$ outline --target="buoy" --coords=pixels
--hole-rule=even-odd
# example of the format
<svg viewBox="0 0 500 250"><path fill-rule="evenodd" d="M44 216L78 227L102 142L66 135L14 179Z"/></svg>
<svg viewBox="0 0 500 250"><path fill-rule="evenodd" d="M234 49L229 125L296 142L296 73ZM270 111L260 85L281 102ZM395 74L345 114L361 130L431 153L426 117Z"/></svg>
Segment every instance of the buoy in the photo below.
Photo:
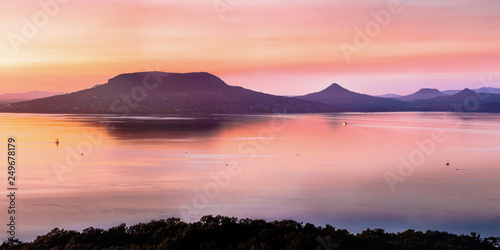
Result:
<svg viewBox="0 0 500 250"><path fill-rule="evenodd" d="M56 142L57 147L59 145L59 141L57 137L55 144Z"/></svg>
<svg viewBox="0 0 500 250"><path fill-rule="evenodd" d="M345 123L344 121L343 126L347 126L348 125L346 121Z"/></svg>

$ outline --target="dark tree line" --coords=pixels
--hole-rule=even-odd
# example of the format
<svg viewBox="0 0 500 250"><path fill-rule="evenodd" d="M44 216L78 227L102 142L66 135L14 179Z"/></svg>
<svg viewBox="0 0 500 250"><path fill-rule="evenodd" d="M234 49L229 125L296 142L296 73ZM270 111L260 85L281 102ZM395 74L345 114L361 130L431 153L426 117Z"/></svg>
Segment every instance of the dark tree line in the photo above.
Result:
<svg viewBox="0 0 500 250"><path fill-rule="evenodd" d="M468 235L456 235L445 232L433 231L424 232L409 230L399 233L388 233L381 229L368 229L359 234L352 234L345 230L337 229L329 225L322 227L308 223L304 224L291 220L287 220L267 222L263 220L239 219L233 217L215 216L208 215L201 218L198 222L186 223L177 218L142 223L128 227L124 224L106 230L91 227L80 232L55 228L45 235L38 236L33 242L6 241L1 245L0 249L253 249L313 249L322 250L345 249L468 249L498 249L499 237L491 237L483 239L475 233Z"/></svg>

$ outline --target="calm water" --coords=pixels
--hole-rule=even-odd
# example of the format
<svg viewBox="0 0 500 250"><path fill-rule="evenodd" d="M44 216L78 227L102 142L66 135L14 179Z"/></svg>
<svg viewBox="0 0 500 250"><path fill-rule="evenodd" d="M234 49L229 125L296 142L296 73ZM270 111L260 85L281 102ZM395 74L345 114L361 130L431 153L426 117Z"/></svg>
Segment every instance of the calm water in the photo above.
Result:
<svg viewBox="0 0 500 250"><path fill-rule="evenodd" d="M402 231L410 228L420 230L439 230L467 234L474 231L486 236L497 236L500 229L500 115L485 114L405 113L382 114L280 115L256 116L166 117L136 117L12 114L0 114L1 153L6 157L7 137L15 136L17 143L17 234L21 240L33 240L36 235L44 234L56 227L79 230L89 227L107 228L122 223L132 224L162 218L179 217L192 222L207 214L218 214L242 218L289 219L321 225L328 224L354 232L359 232L367 228L382 228L388 231ZM0 218L3 225L8 224L7 198L3 196L4 211ZM1 235L3 241L7 238L5 225ZM54 142L58 138L61 143L57 146Z"/></svg>

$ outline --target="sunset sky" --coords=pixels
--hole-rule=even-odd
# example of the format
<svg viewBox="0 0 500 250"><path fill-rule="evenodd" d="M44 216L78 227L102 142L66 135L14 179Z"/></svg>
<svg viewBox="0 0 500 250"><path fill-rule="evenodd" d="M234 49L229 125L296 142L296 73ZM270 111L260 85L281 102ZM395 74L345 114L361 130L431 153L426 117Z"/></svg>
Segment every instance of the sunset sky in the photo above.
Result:
<svg viewBox="0 0 500 250"><path fill-rule="evenodd" d="M170 72L189 72L206 71L221 77L226 83L272 94L295 95L318 91L335 82L353 91L371 94L409 94L423 87L433 87L443 90L481 87L485 85L500 88L500 2L495 0L371 0L266 0L162 0L134 1L102 0L70 1L66 0L16 1L0 0L0 93L39 91L71 92L101 84L121 73L155 70ZM348 60L343 50L347 44L352 50ZM493 81L483 84L480 77Z"/></svg>

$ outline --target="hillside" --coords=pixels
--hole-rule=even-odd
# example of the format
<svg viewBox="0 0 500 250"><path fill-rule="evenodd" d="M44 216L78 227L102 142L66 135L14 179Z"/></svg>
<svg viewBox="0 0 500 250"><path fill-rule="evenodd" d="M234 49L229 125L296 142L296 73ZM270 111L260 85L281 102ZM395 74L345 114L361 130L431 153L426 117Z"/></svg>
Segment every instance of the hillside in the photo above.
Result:
<svg viewBox="0 0 500 250"><path fill-rule="evenodd" d="M473 89L471 90L477 93L483 93L496 94L500 94L500 88L486 87L482 87L477 89ZM445 90L447 91L443 91L443 93L449 95L453 95L458 93L462 90Z"/></svg>
<svg viewBox="0 0 500 250"><path fill-rule="evenodd" d="M296 97L298 99L322 103L335 106L347 111L409 111L414 110L413 106L406 102L388 98L376 97L354 92L348 90L335 83L323 90L318 92Z"/></svg>
<svg viewBox="0 0 500 250"><path fill-rule="evenodd" d="M423 100L412 101L411 103L415 104L418 110L425 111L458 111L460 112L465 111L498 112L498 105L500 102L500 94L490 94L478 93L473 91L469 89L465 89L455 94L447 96L442 96L434 98Z"/></svg>
<svg viewBox="0 0 500 250"><path fill-rule="evenodd" d="M67 94L14 103L0 103L0 112L35 113L101 114L218 114L295 113L356 112L432 111L456 111L499 112L500 94L485 94L466 89L452 95L447 95L435 89L422 89L410 95L393 98L382 98L354 92L346 89L337 84L333 84L321 91L305 95L291 97L277 96L254 91L240 87L230 86L216 76L205 72L190 73L139 72L119 75L110 79L104 84L96 84L91 88Z"/></svg>
<svg viewBox="0 0 500 250"><path fill-rule="evenodd" d="M328 105L299 100L293 98L270 95L242 88L228 85L218 77L208 73L189 73L139 72L119 75L111 79L105 84L88 89L68 94L12 104L0 110L6 112L57 113L78 113L93 114L97 113L140 114L190 113L268 113L279 112L298 113L327 112L336 111L336 109Z"/></svg>
<svg viewBox="0 0 500 250"><path fill-rule="evenodd" d="M424 88L412 94L405 96L398 97L394 98L402 101L409 101L422 100L435 98L436 97L445 96L447 95L443 93L436 89Z"/></svg>

